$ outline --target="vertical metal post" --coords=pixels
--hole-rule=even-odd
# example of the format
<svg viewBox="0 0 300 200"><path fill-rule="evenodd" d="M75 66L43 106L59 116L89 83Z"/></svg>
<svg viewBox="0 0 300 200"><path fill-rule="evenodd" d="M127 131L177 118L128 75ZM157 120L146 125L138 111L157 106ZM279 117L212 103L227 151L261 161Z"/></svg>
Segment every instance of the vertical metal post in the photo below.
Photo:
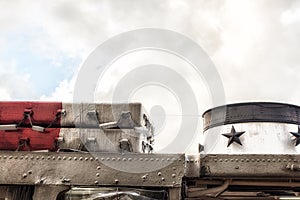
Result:
<svg viewBox="0 0 300 200"><path fill-rule="evenodd" d="M179 187L175 187L177 188L169 188L168 193L169 191L169 200L181 200L181 188Z"/></svg>

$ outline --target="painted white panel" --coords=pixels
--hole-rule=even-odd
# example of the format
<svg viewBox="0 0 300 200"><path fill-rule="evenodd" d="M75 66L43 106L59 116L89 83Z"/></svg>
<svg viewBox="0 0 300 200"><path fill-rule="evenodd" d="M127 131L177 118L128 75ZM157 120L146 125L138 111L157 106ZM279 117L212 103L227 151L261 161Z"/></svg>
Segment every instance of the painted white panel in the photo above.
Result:
<svg viewBox="0 0 300 200"><path fill-rule="evenodd" d="M298 126L293 124L280 123L258 122L252 122L250 123L242 123L225 125L212 128L209 129L204 132L204 150L206 154L296 154L300 153L300 145L295 146L295 138L290 132L298 132ZM228 147L227 146L229 139L221 134L230 133L232 126L234 126L236 132L245 131L245 133L239 137L242 144L242 146L235 142Z"/></svg>

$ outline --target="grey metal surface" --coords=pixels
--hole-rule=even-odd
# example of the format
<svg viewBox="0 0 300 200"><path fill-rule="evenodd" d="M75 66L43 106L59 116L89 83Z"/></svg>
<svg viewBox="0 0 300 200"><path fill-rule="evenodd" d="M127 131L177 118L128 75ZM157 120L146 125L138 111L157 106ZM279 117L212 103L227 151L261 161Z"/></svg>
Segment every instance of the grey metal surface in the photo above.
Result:
<svg viewBox="0 0 300 200"><path fill-rule="evenodd" d="M186 155L186 159L185 172L185 177L199 177L200 175L200 154L197 154L193 155Z"/></svg>
<svg viewBox="0 0 300 200"><path fill-rule="evenodd" d="M130 143L132 148L132 152L141 152L141 147L140 147L143 135L141 133L137 132L133 129L105 129L105 130L98 128L61 128L60 131L60 136L61 142L59 142L59 148L64 149L86 149L93 152L97 151L102 152L120 152L120 143L122 139L127 139Z"/></svg>
<svg viewBox="0 0 300 200"><path fill-rule="evenodd" d="M208 110L203 114L204 122L203 128L206 130L210 128L222 125L229 124L249 122L276 122L283 123L300 124L300 107L295 105L281 103L263 102L252 102L248 103L243 103L231 104L218 107Z"/></svg>
<svg viewBox="0 0 300 200"><path fill-rule="evenodd" d="M246 177L260 178L269 177L296 178L300 178L300 171L297 169L300 169L300 155L241 155L227 155L221 154L219 155L207 155L201 159L201 177L228 177L232 178L237 177L241 178Z"/></svg>
<svg viewBox="0 0 300 200"><path fill-rule="evenodd" d="M181 187L182 178L184 175L184 155L172 154L133 154L99 153L95 154L83 153L62 153L28 152L0 152L0 184L5 184L20 185L24 184L31 185L74 185L89 186L93 185L126 186L136 186Z"/></svg>
<svg viewBox="0 0 300 200"><path fill-rule="evenodd" d="M132 120L136 126L141 126L142 118L142 107L140 103L120 103L116 104L102 103L63 103L62 106L66 112L65 116L61 118L61 122L60 123L62 127L97 127L101 124L104 123L117 121L123 117L124 113L130 112Z"/></svg>

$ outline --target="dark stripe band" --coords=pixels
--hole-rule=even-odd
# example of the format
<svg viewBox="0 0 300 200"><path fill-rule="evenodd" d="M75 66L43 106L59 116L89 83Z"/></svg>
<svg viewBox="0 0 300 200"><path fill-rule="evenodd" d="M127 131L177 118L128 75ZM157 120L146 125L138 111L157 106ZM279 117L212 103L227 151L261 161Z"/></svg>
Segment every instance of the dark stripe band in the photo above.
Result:
<svg viewBox="0 0 300 200"><path fill-rule="evenodd" d="M248 103L242 103L232 104L216 107L206 111L202 116L204 119L204 123L203 127L204 131L210 128L223 125L230 124L252 122L273 122L295 124L300 124L300 107L295 105L287 104L283 103L263 102L252 102Z"/></svg>

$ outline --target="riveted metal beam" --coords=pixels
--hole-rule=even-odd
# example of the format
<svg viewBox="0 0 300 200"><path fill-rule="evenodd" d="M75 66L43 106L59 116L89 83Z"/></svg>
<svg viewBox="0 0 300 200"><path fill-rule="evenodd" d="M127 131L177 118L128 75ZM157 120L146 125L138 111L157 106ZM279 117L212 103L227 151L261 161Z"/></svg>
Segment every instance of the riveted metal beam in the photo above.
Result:
<svg viewBox="0 0 300 200"><path fill-rule="evenodd" d="M25 185L70 185L93 186L97 185L110 186L137 186L146 187L150 186L157 187L181 187L182 178L184 175L184 166L185 162L184 155L174 154L129 154L107 153L83 153L73 152L69 153L55 152L0 152L0 184Z"/></svg>
<svg viewBox="0 0 300 200"><path fill-rule="evenodd" d="M300 155L242 155L230 155L220 154L218 155L206 155L201 161L201 176L216 177L287 177L300 178Z"/></svg>

